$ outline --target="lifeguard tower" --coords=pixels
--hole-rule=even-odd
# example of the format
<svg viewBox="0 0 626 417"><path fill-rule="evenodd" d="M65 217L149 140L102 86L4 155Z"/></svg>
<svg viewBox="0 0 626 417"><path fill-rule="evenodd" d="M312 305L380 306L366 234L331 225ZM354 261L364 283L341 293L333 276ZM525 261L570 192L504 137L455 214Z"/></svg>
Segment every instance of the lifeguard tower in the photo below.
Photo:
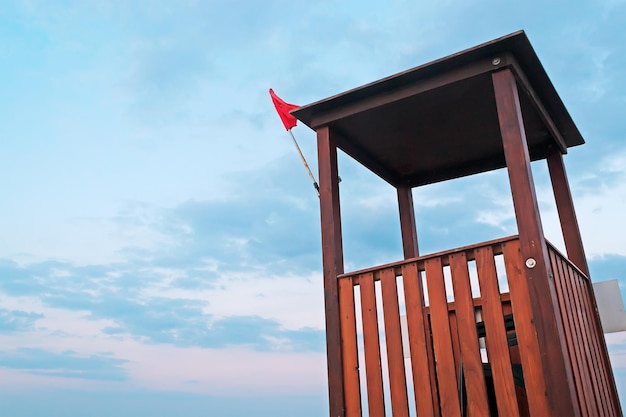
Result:
<svg viewBox="0 0 626 417"><path fill-rule="evenodd" d="M293 115L317 132L330 408L330 417L359 416L410 416L622 416L621 410L562 159L568 148L584 142L523 31L510 35L294 110ZM502 168L508 171L518 231L518 235L433 254L419 254L411 188ZM397 189L404 260L353 272L344 272L337 158L338 148ZM562 254L544 238L530 164L533 160L547 161L567 253ZM405 305L409 341L402 339L400 305ZM471 275L476 277L480 295L473 295ZM409 344L410 362L403 358L403 342ZM383 311L377 311L376 296L380 290ZM508 289L501 292L498 279L508 282ZM446 291L445 279L451 280L453 291ZM503 260L504 268L496 268L496 259Z"/></svg>

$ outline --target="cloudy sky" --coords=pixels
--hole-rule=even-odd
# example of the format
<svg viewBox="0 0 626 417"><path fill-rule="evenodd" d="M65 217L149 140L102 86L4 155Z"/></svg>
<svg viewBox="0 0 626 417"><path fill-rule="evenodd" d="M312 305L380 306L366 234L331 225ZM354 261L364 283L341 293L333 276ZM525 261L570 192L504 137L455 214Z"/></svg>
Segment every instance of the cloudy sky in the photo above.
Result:
<svg viewBox="0 0 626 417"><path fill-rule="evenodd" d="M51 416L320 416L327 412L318 200L266 92L271 87L288 102L306 104L523 28L588 144L571 150L565 159L594 281L618 278L626 287L626 30L626 4L623 0L510 2L473 0L418 1L154 0L2 0L0 8L0 307L0 405L4 415L18 417ZM421 252L441 250L516 233L506 174L497 172L414 190ZM348 270L402 259L394 190L341 154L345 257ZM533 166L547 238L562 246L545 163ZM622 399L626 401L626 333L607 337ZM293 130L315 172L316 156L314 133L300 125Z"/></svg>

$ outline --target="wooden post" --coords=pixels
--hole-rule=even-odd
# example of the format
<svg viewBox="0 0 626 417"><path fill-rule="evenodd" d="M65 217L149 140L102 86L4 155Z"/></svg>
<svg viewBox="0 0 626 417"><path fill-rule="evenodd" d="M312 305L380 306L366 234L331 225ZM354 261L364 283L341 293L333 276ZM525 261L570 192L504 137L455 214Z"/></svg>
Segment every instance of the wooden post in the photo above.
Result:
<svg viewBox="0 0 626 417"><path fill-rule="evenodd" d="M562 155L558 148L553 148L547 159L548 166L565 245L568 258L575 265L589 278L589 272L579 227L574 208L571 192L567 178ZM594 327L598 330L600 351L602 358L602 364L607 372L611 393L611 398L615 410L621 410L613 373L605 340L602 333L602 326L600 321L592 285L588 284L585 289L589 294L593 318L590 317Z"/></svg>
<svg viewBox="0 0 626 417"><path fill-rule="evenodd" d="M572 199L571 193L564 166L561 151L554 146L547 158L547 162L554 195L568 258L573 263L586 275L589 276L588 266Z"/></svg>
<svg viewBox="0 0 626 417"><path fill-rule="evenodd" d="M404 256L405 259L407 259L419 256L418 244L415 217L412 193L411 187L406 185L397 186L397 192L399 209L401 232Z"/></svg>
<svg viewBox="0 0 626 417"><path fill-rule="evenodd" d="M569 356L565 340L550 263L540 218L531 169L528 149L515 77L509 68L492 73L496 105L511 188L519 235L522 258L525 264L524 268L530 295L531 306L537 331L537 339L541 355L543 372L546 382L547 398L554 416L580 416L580 410L573 380Z"/></svg>
<svg viewBox="0 0 626 417"><path fill-rule="evenodd" d="M419 253L412 189L409 185L400 185L396 187L398 200L401 230L401 234L404 257L406 259L418 257ZM423 318L424 324L418 328L417 332L423 332L423 334L415 337L424 338L424 347L427 355L428 373L430 380L432 403L425 398L416 399L419 406L438 414L440 410L433 410L433 404L438 403L438 394L432 338L430 331L426 330L429 325L429 318L425 315ZM423 297L423 291L420 281L418 288L413 292L418 293ZM405 285L411 285L414 283L408 283L404 281ZM411 308L407 306L407 311Z"/></svg>
<svg viewBox="0 0 626 417"><path fill-rule="evenodd" d="M344 417L345 413L344 398L343 368L342 364L340 318L337 275L344 273L340 208L338 182L337 149L331 129L326 126L318 129L317 134L319 173L321 226L326 327L327 361L330 417Z"/></svg>

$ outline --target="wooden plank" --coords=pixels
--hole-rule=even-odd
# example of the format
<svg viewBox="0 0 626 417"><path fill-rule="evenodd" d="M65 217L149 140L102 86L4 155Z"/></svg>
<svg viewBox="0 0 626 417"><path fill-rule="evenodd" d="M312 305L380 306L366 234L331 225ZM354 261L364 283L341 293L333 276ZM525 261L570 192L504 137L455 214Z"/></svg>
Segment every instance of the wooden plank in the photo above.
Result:
<svg viewBox="0 0 626 417"><path fill-rule="evenodd" d="M574 207L570 189L566 174L561 152L557 149L553 148L548 156L547 163L560 222L567 253L567 257L584 273L588 276L589 272L586 258Z"/></svg>
<svg viewBox="0 0 626 417"><path fill-rule="evenodd" d="M324 275L324 291L326 330L327 362L330 416L343 416L345 409L343 388L344 388L341 347L340 318L337 277L344 272L343 267L343 257L337 162L337 149L332 132L327 126L317 130L320 200L323 269Z"/></svg>
<svg viewBox="0 0 626 417"><path fill-rule="evenodd" d="M441 411L442 416L449 417L461 417L458 391L457 378L455 367L448 316L448 311L441 259L435 258L425 261L426 278L430 305L431 326L436 364Z"/></svg>
<svg viewBox="0 0 626 417"><path fill-rule="evenodd" d="M430 318L430 311L426 308L423 310L428 312L425 316L424 324L426 328L427 342L427 350L428 362L431 370L431 387L433 387L431 394L433 404L436 404L434 409L436 417L441 417L442 410L440 400L436 369L436 364L434 352L434 342L432 334L432 324Z"/></svg>
<svg viewBox="0 0 626 417"><path fill-rule="evenodd" d="M404 258L407 259L417 257L419 254L415 216L413 201L412 191L411 187L406 185L397 187L397 192L399 212Z"/></svg>
<svg viewBox="0 0 626 417"><path fill-rule="evenodd" d="M340 303L341 325L342 354L344 382L344 397L346 417L362 417L361 405L358 352L355 307L354 290L352 279L343 279L339 281L339 297Z"/></svg>
<svg viewBox="0 0 626 417"><path fill-rule="evenodd" d="M534 318L531 306L530 296L526 279L523 269L523 262L520 251L519 241L503 243L502 247L508 284L509 284L511 301L514 316L514 320L526 389L530 416L551 416L551 409L546 393L546 385L537 337Z"/></svg>
<svg viewBox="0 0 626 417"><path fill-rule="evenodd" d="M587 366L580 337L580 324L576 313L574 296L571 286L570 278L564 270L560 257L550 250L549 253L561 315L564 322L564 329L571 360L574 378L574 382L578 393L578 398L581 409L582 416L592 416L596 407L590 382L588 372L585 372Z"/></svg>
<svg viewBox="0 0 626 417"><path fill-rule="evenodd" d="M503 243L519 239L519 236L515 235L496 239L485 242L464 246L459 248L442 251L429 254L410 259L403 260L363 269L344 274L339 275L338 278L357 275L372 272L377 272L383 269L394 267L397 274L401 273L400 269L403 265L417 261L425 261L429 259L440 258L442 259L442 265L445 265L444 259L447 259L447 255L461 252L465 252L468 260L473 260L473 250L480 247L489 246L496 248Z"/></svg>
<svg viewBox="0 0 626 417"><path fill-rule="evenodd" d="M393 268L382 270L380 276L382 294L382 298L386 345L389 376L392 413L394 417L409 417L408 398L406 382L406 377L403 353L400 319L397 283L396 276Z"/></svg>
<svg viewBox="0 0 626 417"><path fill-rule="evenodd" d="M455 298L456 317L460 347L460 358L462 359L466 393L467 404L466 408L467 412L466 416L471 417L485 416L489 415L489 410L485 380L478 339L473 301L466 256L464 252L450 255L449 259Z"/></svg>
<svg viewBox="0 0 626 417"><path fill-rule="evenodd" d="M369 273L359 276L363 329L364 349L366 378L368 409L368 415L373 417L378 416L385 417L385 409L382 376L380 341L378 326L378 317L373 273Z"/></svg>
<svg viewBox="0 0 626 417"><path fill-rule="evenodd" d="M509 177L520 240L520 246L523 260L531 259L535 261L532 268L525 268L531 303L546 382L546 387L551 408L551 415L580 416L575 386L573 381L569 355L567 348L553 282L549 278L550 269L533 180L520 103L515 79L510 69L503 69L492 74L496 105Z"/></svg>
<svg viewBox="0 0 626 417"><path fill-rule="evenodd" d="M455 372L457 376L457 381L460 375L461 359L460 344L458 335L458 331L456 313L456 309L448 309L448 319L450 326L451 337L453 353L453 356L455 360Z"/></svg>
<svg viewBox="0 0 626 417"><path fill-rule="evenodd" d="M506 331L504 324L504 317L498 284L498 280L493 252L490 247L475 249L476 264L482 300L483 300L482 313L486 334L485 340L487 349L487 353L493 377L497 406L499 415L512 417L519 416L519 409L517 403L510 356Z"/></svg>
<svg viewBox="0 0 626 417"><path fill-rule="evenodd" d="M417 416L422 417L433 417L435 413L433 405L433 392L436 385L434 367L429 365L428 354L430 339L427 335L425 326L424 301L422 284L416 262L402 266L402 271L409 338L409 347L411 358L412 374Z"/></svg>
<svg viewBox="0 0 626 417"><path fill-rule="evenodd" d="M507 328L507 336L509 343L509 352L512 364L516 364L518 365L522 364L519 348L517 341L517 334L515 328L511 329ZM526 388L516 384L515 387L520 416L525 417L531 416L529 409ZM505 316L513 314L510 298L504 297L505 294L509 295L509 293L501 294L501 297L503 313ZM514 338L516 341L515 345L511 343ZM515 371L514 373L514 381L515 379Z"/></svg>

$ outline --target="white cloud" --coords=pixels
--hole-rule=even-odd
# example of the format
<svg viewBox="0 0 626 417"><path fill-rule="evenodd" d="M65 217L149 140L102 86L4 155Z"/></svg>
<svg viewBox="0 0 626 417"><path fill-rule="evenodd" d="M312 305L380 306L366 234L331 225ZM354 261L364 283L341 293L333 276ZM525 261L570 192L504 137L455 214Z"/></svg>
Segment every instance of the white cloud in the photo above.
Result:
<svg viewBox="0 0 626 417"><path fill-rule="evenodd" d="M312 273L306 276L284 275L267 275L263 272L225 272L215 281L210 289L199 290L195 289L172 288L166 285L152 286L141 292L142 297L162 297L166 298L205 301L206 305L203 309L204 313L213 316L215 321L224 317L237 316L257 316L279 322L286 330L296 330L304 328L324 329L323 284L321 273Z"/></svg>

